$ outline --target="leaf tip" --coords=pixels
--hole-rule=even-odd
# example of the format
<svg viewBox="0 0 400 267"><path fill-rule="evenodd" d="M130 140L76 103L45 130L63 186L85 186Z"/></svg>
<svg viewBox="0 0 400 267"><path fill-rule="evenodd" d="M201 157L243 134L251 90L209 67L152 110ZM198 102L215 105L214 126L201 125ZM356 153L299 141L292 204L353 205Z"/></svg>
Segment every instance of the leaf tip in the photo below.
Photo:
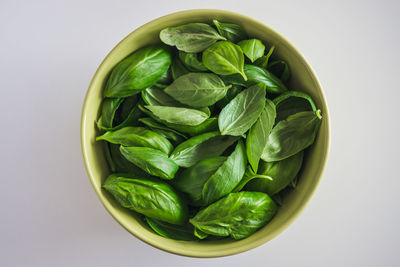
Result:
<svg viewBox="0 0 400 267"><path fill-rule="evenodd" d="M316 112L317 117L321 120L322 118L322 113L320 109L319 108Z"/></svg>

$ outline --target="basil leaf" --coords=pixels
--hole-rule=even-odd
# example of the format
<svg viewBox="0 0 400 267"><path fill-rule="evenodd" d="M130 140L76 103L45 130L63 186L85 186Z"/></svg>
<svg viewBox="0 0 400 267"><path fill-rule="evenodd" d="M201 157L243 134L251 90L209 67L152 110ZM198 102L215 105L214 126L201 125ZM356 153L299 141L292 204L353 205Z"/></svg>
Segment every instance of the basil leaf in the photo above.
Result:
<svg viewBox="0 0 400 267"><path fill-rule="evenodd" d="M267 68L269 60L275 48L275 46L272 46L267 54L257 59L254 63L255 65L265 69Z"/></svg>
<svg viewBox="0 0 400 267"><path fill-rule="evenodd" d="M100 136L96 137L96 141L103 140L115 144L120 144L124 146L128 146L147 147L157 149L167 154L171 152L173 148L172 144L163 136L153 131L146 129L142 127L125 127L115 131L109 131Z"/></svg>
<svg viewBox="0 0 400 267"><path fill-rule="evenodd" d="M256 121L264 108L265 104L265 86L260 84L259 85L255 85L239 93L229 104L224 107L220 113L218 121L220 131L222 135L229 135L240 136L249 130L249 129Z"/></svg>
<svg viewBox="0 0 400 267"><path fill-rule="evenodd" d="M218 130L218 122L216 118L209 118L200 124L193 126L187 125L183 125L172 123L170 123L166 121L161 119L153 114L153 113L146 109L141 106L138 107L144 112L144 113L152 118L152 119L157 121L167 126L168 128L166 129L173 129L181 133L187 134L191 136L193 136L201 134L207 132ZM209 109L208 108L207 117L210 113ZM180 135L184 136L183 134Z"/></svg>
<svg viewBox="0 0 400 267"><path fill-rule="evenodd" d="M116 200L124 207L135 211L148 217L173 224L183 225L187 222L188 216L188 207L171 186L164 182L150 178L140 178L124 174L113 174L108 177L103 185L103 188L113 195Z"/></svg>
<svg viewBox="0 0 400 267"><path fill-rule="evenodd" d="M238 85L232 85L232 86L227 92L227 93L224 98L223 98L216 103L218 107L222 109L223 108L235 97L242 91L242 87Z"/></svg>
<svg viewBox="0 0 400 267"><path fill-rule="evenodd" d="M218 119L213 117L214 118L209 118L207 119L202 123L198 125L194 126L190 126L173 124L168 123L167 126L180 132L183 133L193 136L199 135L207 132L216 131L218 130Z"/></svg>
<svg viewBox="0 0 400 267"><path fill-rule="evenodd" d="M154 131L162 135L168 139L175 145L182 143L183 141L187 139L187 137L179 132L169 128L156 121L151 118L142 118L138 120L143 124L147 126Z"/></svg>
<svg viewBox="0 0 400 267"><path fill-rule="evenodd" d="M183 51L179 51L178 54L179 58L188 70L192 71L197 72L207 71L208 70L204 65L201 60L201 55L196 53L187 53ZM200 56L200 60L199 58Z"/></svg>
<svg viewBox="0 0 400 267"><path fill-rule="evenodd" d="M163 179L169 180L174 178L176 172L178 171L179 167L173 160L169 159L167 154L160 151L156 149L145 147L127 147L121 146L120 150L122 154L126 159L140 168L151 175L159 177Z"/></svg>
<svg viewBox="0 0 400 267"><path fill-rule="evenodd" d="M274 126L276 114L275 106L271 100L266 99L266 104L264 109L261 113L257 121L253 125L250 129L246 141L246 149L248 160L255 173L257 172L258 164L264 149L266 145L269 134Z"/></svg>
<svg viewBox="0 0 400 267"><path fill-rule="evenodd" d="M267 92L275 94L280 94L284 92L289 91L288 90L281 80L274 75L270 72L264 69L254 65L249 65L245 64L244 67L244 72L248 79L246 81L239 75L234 75L226 76L222 77L222 78L226 84L235 84L247 87L260 83L266 85Z"/></svg>
<svg viewBox="0 0 400 267"><path fill-rule="evenodd" d="M204 185L211 176L222 165L226 159L226 157L217 157L207 158L198 162L194 165L189 168L184 170L180 175L173 180L173 186L182 192L187 193L190 199L191 203L195 206L200 206L204 204L202 201L202 192Z"/></svg>
<svg viewBox="0 0 400 267"><path fill-rule="evenodd" d="M197 238L202 239L204 239L208 237L209 235L195 228L194 229L194 234Z"/></svg>
<svg viewBox="0 0 400 267"><path fill-rule="evenodd" d="M115 114L117 110L123 101L125 99L121 98L106 98L102 100L101 111L101 115L98 121L97 122L98 127L101 129L108 128L112 128L114 120Z"/></svg>
<svg viewBox="0 0 400 267"><path fill-rule="evenodd" d="M232 193L207 207L196 214L197 215L188 221L195 226L195 228L205 233L218 236L230 236L235 239L242 239L252 234L271 220L276 213L277 207L273 201L267 194L258 192L244 192Z"/></svg>
<svg viewBox="0 0 400 267"><path fill-rule="evenodd" d="M169 128L163 125L155 120L151 118L140 118L139 121L145 125L146 125L152 129L154 130L157 129L166 131L170 131L171 132L182 137L182 138L187 139L187 137L181 133L172 129Z"/></svg>
<svg viewBox="0 0 400 267"><path fill-rule="evenodd" d="M148 177L149 175L141 169L130 162L123 156L122 155L120 151L120 145L118 145L110 143L106 143L109 147L110 151L110 155L115 167L115 171L113 172L120 173L126 173L140 177Z"/></svg>
<svg viewBox="0 0 400 267"><path fill-rule="evenodd" d="M183 64L179 59L178 57L175 57L172 62L171 65L171 73L173 80L175 80L179 77L185 74L189 73L189 72Z"/></svg>
<svg viewBox="0 0 400 267"><path fill-rule="evenodd" d="M209 115L199 110L180 107L158 106L151 106L147 105L146 108L151 111L154 115L160 119L169 123L193 126L198 125L205 121L209 116Z"/></svg>
<svg viewBox="0 0 400 267"><path fill-rule="evenodd" d="M163 237L175 240L190 241L194 241L199 240L194 236L193 231L194 233L194 228L191 224L187 224L182 226L180 225L176 225L157 220L146 217L146 221L151 228L158 234Z"/></svg>
<svg viewBox="0 0 400 267"><path fill-rule="evenodd" d="M97 122L97 126L101 129L107 131L111 131L119 129L128 125L136 125L137 119L141 116L141 112L137 106L138 100L136 95L126 98L105 98L102 103L102 114Z"/></svg>
<svg viewBox="0 0 400 267"><path fill-rule="evenodd" d="M255 178L259 178L259 175L267 176L272 178L272 180L264 179L254 179L249 182L246 186L246 190L264 192L270 195L273 195L279 192L286 187L291 183L298 173L302 165L303 157L303 151L302 151L290 157L280 161L274 162L265 162L263 161L260 163L259 174L254 177Z"/></svg>
<svg viewBox="0 0 400 267"><path fill-rule="evenodd" d="M227 91L231 86L225 86L224 82L220 79L217 75L209 73L189 73L181 76L165 89L165 93L171 96L175 99L184 104L194 107L206 107L212 105L225 96Z"/></svg>
<svg viewBox="0 0 400 267"><path fill-rule="evenodd" d="M316 112L310 111L300 112L290 116L286 119L279 122L272 130L268 138L267 143L264 149L262 157L264 161L270 162L282 160L291 156L301 151L311 145L314 141L320 125L322 118L320 114L320 109Z"/></svg>
<svg viewBox="0 0 400 267"><path fill-rule="evenodd" d="M202 52L205 49L214 43L219 40L225 40L225 38L219 35L217 31L207 24L201 23L191 23L175 27L170 27L163 29L160 33L160 37L161 41L168 45L172 46L176 46L177 49L185 52L192 53Z"/></svg>
<svg viewBox="0 0 400 267"><path fill-rule="evenodd" d="M163 87L167 85L172 82L171 68L168 68L167 70L160 78L156 83L159 87ZM172 65L172 62L171 63Z"/></svg>
<svg viewBox="0 0 400 267"><path fill-rule="evenodd" d="M282 94L274 99L273 101L276 106L277 114L277 122L285 119L289 116L303 111L317 111L316 106L314 102L311 97L304 93L296 91L290 91Z"/></svg>
<svg viewBox="0 0 400 267"><path fill-rule="evenodd" d="M113 159L112 158L109 143L104 143L104 152L107 163L111 171L112 172L116 172L116 167Z"/></svg>
<svg viewBox="0 0 400 267"><path fill-rule="evenodd" d="M260 40L256 39L251 39L247 40L243 40L238 43L238 44L241 48L244 54L249 58L252 63L256 60L264 55L265 47L263 43Z"/></svg>
<svg viewBox="0 0 400 267"><path fill-rule="evenodd" d="M241 75L245 81L247 78L243 70L244 62L244 58L243 53L240 47L228 41L221 41L214 44L208 48L203 52L203 63L208 69L217 74L222 75L228 75L237 73Z"/></svg>
<svg viewBox="0 0 400 267"><path fill-rule="evenodd" d="M287 82L289 80L290 76L290 70L288 65L285 61L281 60L277 60L270 63L268 65L267 69L277 77L283 82Z"/></svg>
<svg viewBox="0 0 400 267"><path fill-rule="evenodd" d="M104 93L105 97L125 97L139 93L142 90L156 83L164 74L168 69L171 63L171 55L167 49L158 45L151 45L136 51L124 59L114 67L107 81Z"/></svg>
<svg viewBox="0 0 400 267"><path fill-rule="evenodd" d="M170 158L176 162L179 166L184 167L190 167L192 166L201 160L206 158L213 157L221 155L224 151L238 139L238 137L228 136L223 136L219 135L219 132L212 132L206 133L193 137L189 139L177 146L171 154Z"/></svg>
<svg viewBox="0 0 400 267"><path fill-rule="evenodd" d="M238 25L229 23L223 23L218 21L214 19L213 23L217 29L220 35L224 37L229 41L233 43L236 43L244 39L247 39L247 35L245 31Z"/></svg>
<svg viewBox="0 0 400 267"><path fill-rule="evenodd" d="M147 105L156 106L167 106L180 107L183 105L164 92L164 90L155 88L153 86L142 91L141 94L144 101Z"/></svg>
<svg viewBox="0 0 400 267"><path fill-rule="evenodd" d="M245 147L241 139L239 141L234 151L226 160L217 170L207 181L204 186L202 192L202 196L204 203L209 204L215 201L228 194L235 188L242 178L245 172L247 163Z"/></svg>
<svg viewBox="0 0 400 267"><path fill-rule="evenodd" d="M239 184L231 191L234 192L238 192L247 184L252 180L257 179L263 179L272 180L273 178L269 176L265 175L259 174L254 173L250 165L249 165L246 170L244 176L241 180ZM246 190L250 191L263 192L262 190L256 190L258 189L253 190L246 188Z"/></svg>

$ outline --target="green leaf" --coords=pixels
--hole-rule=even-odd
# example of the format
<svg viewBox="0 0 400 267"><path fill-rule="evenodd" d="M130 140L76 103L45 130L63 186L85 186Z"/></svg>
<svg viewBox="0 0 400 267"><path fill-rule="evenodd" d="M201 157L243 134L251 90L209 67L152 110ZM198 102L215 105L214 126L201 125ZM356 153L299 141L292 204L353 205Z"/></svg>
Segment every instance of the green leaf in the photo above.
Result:
<svg viewBox="0 0 400 267"><path fill-rule="evenodd" d="M244 72L248 79L246 81L239 75L235 75L223 76L222 78L226 84L235 84L247 87L260 83L265 84L267 92L275 94L280 94L286 92L288 90L281 80L274 75L270 72L264 69L254 65L249 65L245 64L244 67Z"/></svg>
<svg viewBox="0 0 400 267"><path fill-rule="evenodd" d="M229 135L240 136L249 130L252 125L256 122L259 116L264 108L265 104L265 86L258 84L260 85L255 85L239 93L229 104L224 107L220 113L218 121L220 131L222 135Z"/></svg>
<svg viewBox="0 0 400 267"><path fill-rule="evenodd" d="M248 38L247 34L240 26L236 24L226 23L220 22L216 20L213 20L213 22L218 31L220 35L224 37L229 41L233 43L237 43L240 41Z"/></svg>
<svg viewBox="0 0 400 267"><path fill-rule="evenodd" d="M232 85L232 86L227 92L227 93L224 98L223 98L216 103L219 108L222 109L235 97L242 91L242 87L238 85Z"/></svg>
<svg viewBox="0 0 400 267"><path fill-rule="evenodd" d="M303 111L317 111L316 106L314 102L311 97L304 93L296 91L290 91L282 94L274 99L272 100L276 106L277 114L277 122L285 119L289 116Z"/></svg>
<svg viewBox="0 0 400 267"><path fill-rule="evenodd" d="M171 63L171 54L167 49L159 45L152 45L139 49L124 59L114 67L107 81L104 93L105 97L125 97L139 93L142 90L155 84L164 74L168 69Z"/></svg>
<svg viewBox="0 0 400 267"><path fill-rule="evenodd" d="M173 148L172 144L163 136L153 131L146 129L142 127L125 127L115 131L109 131L102 135L97 137L95 141L103 140L115 144L120 144L124 146L128 146L147 147L157 149L169 155Z"/></svg>
<svg viewBox="0 0 400 267"><path fill-rule="evenodd" d="M113 174L108 177L103 185L103 188L113 195L116 200L124 207L133 210L146 216L152 218L172 224L183 225L187 222L188 216L188 207L171 186L166 183L156 179L148 178L141 178L124 174Z"/></svg>
<svg viewBox="0 0 400 267"><path fill-rule="evenodd" d="M276 112L274 103L270 100L266 98L266 104L258 119L257 120L250 129L246 141L246 149L248 160L255 173L257 172L258 164L262 154L267 142L268 137L273 127L275 122Z"/></svg>
<svg viewBox="0 0 400 267"><path fill-rule="evenodd" d="M276 213L277 207L273 201L267 194L258 192L244 192L232 193L207 207L196 214L194 218L193 218L188 221L193 224L195 228L205 233L218 236L230 236L235 239L241 239L249 236L270 221Z"/></svg>
<svg viewBox="0 0 400 267"><path fill-rule="evenodd" d="M169 123L179 124L184 125L193 126L198 125L205 121L209 116L209 115L199 110L180 107L158 106L150 106L148 105L144 107L151 111L154 115L160 119Z"/></svg>
<svg viewBox="0 0 400 267"><path fill-rule="evenodd" d="M207 119L202 123L198 125L194 126L190 126L173 124L167 123L167 126L180 132L186 134L193 136L199 135L207 132L216 131L218 130L218 119L213 117L214 118L209 118Z"/></svg>
<svg viewBox="0 0 400 267"><path fill-rule="evenodd" d="M120 98L116 99L104 98L102 105L102 114L97 122L97 126L101 129L106 131L110 131L117 130L128 125L132 126L137 124L137 119L141 116L142 112L138 109L137 104L139 102L137 96L136 95L126 98Z"/></svg>
<svg viewBox="0 0 400 267"><path fill-rule="evenodd" d="M194 230L194 234L197 238L202 239L204 239L208 237L208 234L205 233L200 230L196 229L195 227Z"/></svg>
<svg viewBox="0 0 400 267"><path fill-rule="evenodd" d="M114 119L116 111L124 100L123 98L106 98L102 100L101 111L101 115L97 123L97 124L100 129L109 128L113 128Z"/></svg>
<svg viewBox="0 0 400 267"><path fill-rule="evenodd" d="M203 188L202 194L202 198L204 203L209 204L230 193L238 184L242 178L245 172L247 163L245 147L242 141L240 139L234 151L223 163L209 179L208 179Z"/></svg>
<svg viewBox="0 0 400 267"><path fill-rule="evenodd" d="M163 87L166 85L167 85L172 82L171 67L160 77L160 78L156 83L156 85ZM172 62L171 63L172 65Z"/></svg>
<svg viewBox="0 0 400 267"><path fill-rule="evenodd" d="M178 56L181 61L185 66L188 70L195 72L201 72L206 71L208 70L204 65L201 60L201 54L195 53L187 53L183 51L179 51Z"/></svg>
<svg viewBox="0 0 400 267"><path fill-rule="evenodd" d="M182 107L183 105L164 92L164 90L153 87L151 87L146 89L141 92L142 98L147 105L156 106L167 106L178 107Z"/></svg>
<svg viewBox="0 0 400 267"><path fill-rule="evenodd" d="M227 91L231 86L225 86L224 82L216 75L211 73L190 73L181 76L165 89L165 93L166 93L181 103L194 107L206 107L212 105L225 96Z"/></svg>
<svg viewBox="0 0 400 267"><path fill-rule="evenodd" d="M183 134L178 131L175 130L167 127L162 124L151 118L140 118L139 120L140 122L154 130L155 129L163 130L173 132L173 133L178 135L185 139L187 139L187 137Z"/></svg>
<svg viewBox="0 0 400 267"><path fill-rule="evenodd" d="M256 62L254 61L256 60L264 55L265 47L263 43L259 40L257 39L251 39L247 40L243 40L238 43L238 44L241 48L244 54L249 58L252 63Z"/></svg>
<svg viewBox="0 0 400 267"><path fill-rule="evenodd" d="M162 135L173 142L175 145L179 144L185 140L187 139L187 137L181 133L172 129L169 128L151 118L142 118L138 120L143 124L147 126L154 131Z"/></svg>
<svg viewBox="0 0 400 267"><path fill-rule="evenodd" d="M194 228L191 224L187 224L182 226L180 225L176 225L157 220L146 217L146 221L151 228L158 234L163 237L175 240L190 241L194 241L198 240L194 235Z"/></svg>
<svg viewBox="0 0 400 267"><path fill-rule="evenodd" d="M261 179L272 180L273 178L269 176L265 175L259 174L254 173L250 165L249 165L246 170L244 176L241 180L239 184L234 188L232 192L238 192L243 189L243 187L247 184L252 180L257 179ZM255 191L259 192L263 190L259 190L255 189L256 190L247 190L250 191Z"/></svg>
<svg viewBox="0 0 400 267"><path fill-rule="evenodd" d="M220 155L230 146L238 139L238 137L228 136L223 136L219 135L219 132L212 132L206 133L193 137L189 139L177 146L171 154L170 158L176 162L179 166L184 167L190 167L192 166L201 160L206 158L218 156Z"/></svg>
<svg viewBox="0 0 400 267"><path fill-rule="evenodd" d="M185 74L189 73L189 72L183 64L179 59L178 57L175 57L172 62L171 65L171 75L173 79L174 80L175 80L179 77Z"/></svg>
<svg viewBox="0 0 400 267"><path fill-rule="evenodd" d="M217 31L208 24L200 23L191 23L175 27L170 27L163 29L160 33L160 37L161 41L170 46L175 46L179 50L190 53L196 53L201 52L208 47L214 43L219 40L225 40L225 38L219 35Z"/></svg>
<svg viewBox="0 0 400 267"><path fill-rule="evenodd" d="M221 41L214 44L208 48L203 52L203 63L208 69L217 74L222 75L228 75L237 73L241 75L245 81L247 78L243 70L244 62L244 58L243 53L240 47L228 41Z"/></svg>
<svg viewBox="0 0 400 267"><path fill-rule="evenodd" d="M174 178L176 172L178 171L179 167L173 160L169 159L167 154L156 149L145 147L127 147L121 146L120 150L123 156L129 161L149 174L155 176L165 179L169 180Z"/></svg>
<svg viewBox="0 0 400 267"><path fill-rule="evenodd" d="M145 177L149 176L148 174L138 167L130 162L121 154L120 149L120 145L118 145L110 143L106 143L109 147L110 151L110 155L113 162L115 166L115 170L113 170L113 172L118 173L126 173L137 176L138 177Z"/></svg>
<svg viewBox="0 0 400 267"><path fill-rule="evenodd" d="M288 65L285 61L281 60L277 60L270 63L268 65L267 69L277 77L283 82L287 82L289 80L290 76L290 70Z"/></svg>
<svg viewBox="0 0 400 267"><path fill-rule="evenodd" d="M202 193L204 185L211 176L222 165L226 159L226 157L217 156L219 157L214 157L208 158L201 160L194 165L189 168L184 170L180 175L173 180L173 186L182 192L187 193L191 201L194 206L200 206L204 204L202 201Z"/></svg>
<svg viewBox="0 0 400 267"><path fill-rule="evenodd" d="M216 118L209 118L200 124L193 126L176 124L174 123L170 123L157 117L153 113L141 106L139 106L140 110L144 112L145 114L149 116L154 120L163 124L171 130L172 129L177 130L175 131L181 133L182 136L184 136L182 133L192 136L198 135L207 132L214 131L218 130L218 122Z"/></svg>
<svg viewBox="0 0 400 267"><path fill-rule="evenodd" d="M290 157L280 161L274 162L266 162L262 161L260 164L259 173L253 177L256 178L247 183L246 190L264 192L270 195L273 195L279 192L286 187L291 183L298 173L302 165L303 157L303 151L302 151ZM256 179L261 177L259 175L271 177L273 180L263 179Z"/></svg>
<svg viewBox="0 0 400 267"><path fill-rule="evenodd" d="M269 60L272 54L275 49L275 46L272 46L267 54L257 59L254 63L255 65L265 69L267 68Z"/></svg>
<svg viewBox="0 0 400 267"><path fill-rule="evenodd" d="M282 160L296 154L309 146L313 144L322 119L319 110L316 112L310 111L300 112L290 116L286 119L281 121L274 127L269 136L261 158L265 161L270 162Z"/></svg>

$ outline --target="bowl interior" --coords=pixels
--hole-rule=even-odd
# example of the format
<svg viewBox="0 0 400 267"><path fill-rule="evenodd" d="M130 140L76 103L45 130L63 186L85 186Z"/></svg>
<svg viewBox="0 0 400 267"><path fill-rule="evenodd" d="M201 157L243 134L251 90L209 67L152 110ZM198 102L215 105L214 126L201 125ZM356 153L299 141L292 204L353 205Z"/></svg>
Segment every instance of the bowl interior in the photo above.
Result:
<svg viewBox="0 0 400 267"><path fill-rule="evenodd" d="M81 135L83 156L89 177L100 200L112 216L125 228L132 234L151 245L166 251L182 255L200 257L213 257L230 255L242 252L260 245L270 240L291 224L305 206L318 185L326 162L329 146L329 126L327 105L318 81L312 70L300 53L285 39L273 30L259 22L240 14L219 10L189 10L168 15L152 21L139 28L130 34L115 47L107 56L96 72L87 93L83 108L82 115ZM289 89L305 92L311 96L322 111L323 119L315 144L308 150L297 187L284 199L284 203L272 221L267 225L248 238L237 241L227 239L218 241L194 242L177 241L164 238L154 233L139 216L119 206L112 197L101 189L101 184L110 173L104 156L102 143L94 141L97 134L95 123L102 98L102 90L108 74L114 65L131 53L139 48L152 43L159 43L159 31L166 27L192 22L202 22L211 23L213 19L235 23L243 27L251 37L261 39L269 49L271 45L275 45L274 57L285 60L289 64L292 74L289 85Z"/></svg>

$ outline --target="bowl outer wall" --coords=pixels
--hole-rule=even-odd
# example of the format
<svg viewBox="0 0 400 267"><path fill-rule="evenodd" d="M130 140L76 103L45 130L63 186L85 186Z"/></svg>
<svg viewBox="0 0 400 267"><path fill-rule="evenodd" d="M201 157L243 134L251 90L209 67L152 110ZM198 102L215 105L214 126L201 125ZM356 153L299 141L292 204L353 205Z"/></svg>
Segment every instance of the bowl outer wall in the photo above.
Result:
<svg viewBox="0 0 400 267"><path fill-rule="evenodd" d="M313 194L321 179L327 160L330 142L329 115L326 101L320 84L312 69L298 50L279 34L267 26L249 17L228 11L208 9L197 9L173 13L156 19L138 28L121 41L107 56L97 70L91 82L84 101L81 120L81 141L83 157L88 175L98 197L109 213L128 231L141 240L155 247L175 254L194 257L216 257L232 255L252 249L269 241L289 226L300 214ZM160 42L158 35L160 30L166 27L192 22L203 22L210 23L213 18L226 22L236 23L244 28L250 37L259 38L267 45L267 49L274 44L276 48L274 52L275 57L287 61L292 71L289 88L307 93L315 100L316 104L322 111L323 120L315 143L308 151L297 187L285 200L284 205L280 208L278 213L270 223L249 237L238 241L228 239L216 241L198 242L177 241L164 238L154 233L139 216L123 208L108 194L100 187L110 172L103 153L103 144L94 140L97 133L95 124L102 99L102 90L109 72L116 64L132 52L148 44Z"/></svg>

